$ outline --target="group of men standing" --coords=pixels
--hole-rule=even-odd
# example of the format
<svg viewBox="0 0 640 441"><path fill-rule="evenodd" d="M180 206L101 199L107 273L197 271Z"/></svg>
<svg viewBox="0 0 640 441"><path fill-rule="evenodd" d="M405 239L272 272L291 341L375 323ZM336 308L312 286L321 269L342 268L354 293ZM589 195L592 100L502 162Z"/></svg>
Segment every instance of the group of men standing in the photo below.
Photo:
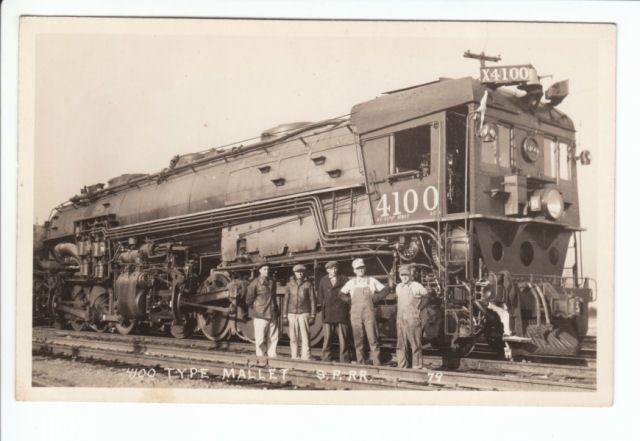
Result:
<svg viewBox="0 0 640 441"><path fill-rule="evenodd" d="M352 334L357 364L365 364L364 341L368 340L371 362L375 365L380 365L380 345L374 305L386 297L392 290L373 277L367 276L364 261L359 258L351 262L355 277L349 278L339 273L337 261L330 261L325 264L326 274L319 282L317 295L313 283L305 276L306 266L298 264L293 269L293 275L286 286L282 309L283 324L288 325L291 353L292 358L310 359L310 340L309 327L316 322L316 304L322 305L323 335L322 360L330 361L330 340L336 333L339 341L339 362L350 363L350 329ZM399 367L422 368L422 347L421 340L422 330L419 305L422 298L427 295L427 291L420 283L411 280L412 273L410 266L404 265L399 268L401 283L395 286L397 298L397 359ZM278 321L280 317L273 283L269 278L269 265L262 265L259 269L259 276L248 285L245 303L251 308L255 334L256 355L274 357L279 336Z"/></svg>

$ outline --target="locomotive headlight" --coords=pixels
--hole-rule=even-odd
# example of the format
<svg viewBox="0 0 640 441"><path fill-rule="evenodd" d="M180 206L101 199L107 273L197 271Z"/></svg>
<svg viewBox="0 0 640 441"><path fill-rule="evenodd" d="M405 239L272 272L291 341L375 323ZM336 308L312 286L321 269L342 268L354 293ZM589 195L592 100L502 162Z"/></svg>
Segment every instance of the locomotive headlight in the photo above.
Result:
<svg viewBox="0 0 640 441"><path fill-rule="evenodd" d="M550 217L557 220L564 214L564 200L561 193L555 188L547 188L545 189L536 191L532 197L530 203L535 202L536 206L538 201L543 211Z"/></svg>

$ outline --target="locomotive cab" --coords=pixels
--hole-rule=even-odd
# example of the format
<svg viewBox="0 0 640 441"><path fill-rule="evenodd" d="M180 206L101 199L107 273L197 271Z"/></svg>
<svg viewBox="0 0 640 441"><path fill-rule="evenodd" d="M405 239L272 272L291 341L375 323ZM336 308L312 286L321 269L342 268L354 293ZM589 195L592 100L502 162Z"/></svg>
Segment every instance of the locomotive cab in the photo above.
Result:
<svg viewBox="0 0 640 441"><path fill-rule="evenodd" d="M423 247L426 262L416 258L414 263L424 284L435 278L440 280L444 333L452 347L479 333L494 334L493 325L505 340L527 353L564 355L578 351L578 340L586 334L587 307L592 295L588 283L579 273L579 219L574 126L570 119L554 107L563 99L548 92L549 102L540 103L541 92L534 69L527 66L527 81L497 83L493 81L481 82L470 78L443 80L393 92L352 108L352 119L359 134L373 222L378 225L423 223L437 231L436 246ZM492 293L501 292L501 300L482 294L487 278L493 280ZM517 84L525 93L518 93L499 86ZM563 98L568 94L566 81L561 88ZM504 297L511 288L511 300ZM570 248L575 252L567 258Z"/></svg>
<svg viewBox="0 0 640 441"><path fill-rule="evenodd" d="M468 166L467 152L469 139L467 130L471 104L481 91L471 78L456 80L443 80L393 92L372 101L355 106L352 110L352 120L360 137L368 192L371 196L371 205L373 221L376 225L402 222L431 221L450 215L459 215L468 210L469 194L469 184L465 171Z"/></svg>

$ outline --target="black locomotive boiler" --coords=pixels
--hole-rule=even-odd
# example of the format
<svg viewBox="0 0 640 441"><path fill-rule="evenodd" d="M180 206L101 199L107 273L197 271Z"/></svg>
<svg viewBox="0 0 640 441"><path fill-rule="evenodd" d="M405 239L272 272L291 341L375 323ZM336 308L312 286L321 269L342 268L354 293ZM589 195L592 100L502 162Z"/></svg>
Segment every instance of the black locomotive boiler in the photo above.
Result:
<svg viewBox="0 0 640 441"><path fill-rule="evenodd" d="M35 229L33 304L34 321L48 320L58 326L130 333L136 328L163 328L180 339L198 331L214 340L237 337L252 341L254 328L237 286L251 277L259 264L270 263L280 294L294 264L304 263L318 282L325 262L337 259L343 273L351 274L350 261L357 257L366 259L368 272L393 288L399 264L412 264L416 277L431 291L423 310L425 343L458 354L466 354L481 337L508 356L516 352L559 355L576 354L587 331L589 306L594 292L581 273L579 241L580 227L576 163L589 163L589 152L576 154L575 129L571 119L556 108L568 94L568 82L555 83L544 93L534 68L529 65L485 67L484 56L479 78L444 79L391 92L353 107L349 116L312 123L285 124L266 131L254 143L173 157L166 169L152 174L126 174L86 188L56 208L44 226ZM395 299L393 293L376 308L382 336L395 337ZM321 318L310 329L314 344L320 339Z"/></svg>

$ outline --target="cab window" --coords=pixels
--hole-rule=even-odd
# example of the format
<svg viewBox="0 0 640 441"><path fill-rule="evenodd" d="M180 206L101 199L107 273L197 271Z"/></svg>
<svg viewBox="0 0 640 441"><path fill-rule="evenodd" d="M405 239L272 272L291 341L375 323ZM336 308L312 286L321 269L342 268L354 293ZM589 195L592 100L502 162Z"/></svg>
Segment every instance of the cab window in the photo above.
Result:
<svg viewBox="0 0 640 441"><path fill-rule="evenodd" d="M498 129L496 143L497 141L498 161L500 167L510 168L511 164L511 130L509 127L498 125Z"/></svg>
<svg viewBox="0 0 640 441"><path fill-rule="evenodd" d="M543 151L544 161L544 174L549 177L553 178L557 178L557 153L556 142L552 139L544 137L544 147Z"/></svg>
<svg viewBox="0 0 640 441"><path fill-rule="evenodd" d="M569 157L569 151L568 144L563 142L558 142L558 151L559 173L560 179L567 180L571 180L571 171Z"/></svg>
<svg viewBox="0 0 640 441"><path fill-rule="evenodd" d="M481 154L481 161L486 164L497 165L504 168L510 168L512 164L511 152L512 136L512 128L498 123L495 127L495 136L491 141L482 141Z"/></svg>
<svg viewBox="0 0 640 441"><path fill-rule="evenodd" d="M391 165L391 174L400 173L410 171L420 171L425 175L429 175L431 170L431 131L429 125L426 125L396 132L393 136L392 151L390 159Z"/></svg>

